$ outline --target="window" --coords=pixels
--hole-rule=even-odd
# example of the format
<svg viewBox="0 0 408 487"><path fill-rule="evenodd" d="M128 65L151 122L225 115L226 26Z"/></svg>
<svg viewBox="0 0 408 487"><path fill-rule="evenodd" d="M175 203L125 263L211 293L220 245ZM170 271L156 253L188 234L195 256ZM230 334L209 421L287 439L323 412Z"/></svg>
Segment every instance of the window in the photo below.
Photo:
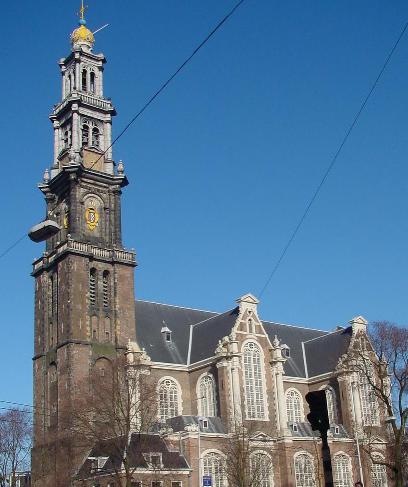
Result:
<svg viewBox="0 0 408 487"><path fill-rule="evenodd" d="M157 469L162 468L163 464L162 463L162 454L160 453L149 453L143 455L145 459L145 460L148 464L149 468L153 469Z"/></svg>
<svg viewBox="0 0 408 487"><path fill-rule="evenodd" d="M89 145L89 125L85 124L82 127L82 147L88 147Z"/></svg>
<svg viewBox="0 0 408 487"><path fill-rule="evenodd" d="M131 481L131 487L142 487L142 482L140 481Z"/></svg>
<svg viewBox="0 0 408 487"><path fill-rule="evenodd" d="M89 278L89 299L90 305L94 306L96 303L96 297L97 277L97 272L95 268L91 268L93 269L90 269Z"/></svg>
<svg viewBox="0 0 408 487"><path fill-rule="evenodd" d="M351 468L351 464L349 456L342 453L340 453L334 456L333 467L333 473L334 487L353 487Z"/></svg>
<svg viewBox="0 0 408 487"><path fill-rule="evenodd" d="M206 419L202 419L201 421L201 425L203 429L208 429L208 420Z"/></svg>
<svg viewBox="0 0 408 487"><path fill-rule="evenodd" d="M82 89L83 91L87 91L87 72L84 68L82 71Z"/></svg>
<svg viewBox="0 0 408 487"><path fill-rule="evenodd" d="M282 349L283 355L285 357L290 358L290 348L286 345L284 345Z"/></svg>
<svg viewBox="0 0 408 487"><path fill-rule="evenodd" d="M171 487L182 487L182 482L180 481L172 481L171 483Z"/></svg>
<svg viewBox="0 0 408 487"><path fill-rule="evenodd" d="M107 309L110 305L110 275L108 271L104 271L103 274L103 306Z"/></svg>
<svg viewBox="0 0 408 487"><path fill-rule="evenodd" d="M171 342L171 332L165 332L165 339L167 342Z"/></svg>
<svg viewBox="0 0 408 487"><path fill-rule="evenodd" d="M250 462L251 470L251 474L252 484L261 487L273 487L274 483L273 478L273 466L271 458L266 453L262 452L255 452L251 457Z"/></svg>
<svg viewBox="0 0 408 487"><path fill-rule="evenodd" d="M162 481L152 481L151 483L151 487L162 487L163 483Z"/></svg>
<svg viewBox="0 0 408 487"><path fill-rule="evenodd" d="M373 487L387 487L388 483L387 482L387 476L386 467L387 466L376 463L372 463L371 470L371 475L372 483ZM380 461L384 458L380 455L375 455L373 460Z"/></svg>
<svg viewBox="0 0 408 487"><path fill-rule="evenodd" d="M212 480L212 487L224 487L226 482L224 470L224 461L223 457L219 454L214 452L210 452L203 455L203 475L207 475L211 476Z"/></svg>
<svg viewBox="0 0 408 487"><path fill-rule="evenodd" d="M307 453L301 453L296 455L294 464L295 468L296 487L316 487L315 474L315 470L313 458Z"/></svg>
<svg viewBox="0 0 408 487"><path fill-rule="evenodd" d="M91 70L90 77L90 89L91 93L95 93L95 73L92 71Z"/></svg>
<svg viewBox="0 0 408 487"><path fill-rule="evenodd" d="M215 382L213 376L208 374L201 377L199 381L199 390L197 391L199 396L199 415L204 416L211 417L216 416L216 405L215 386Z"/></svg>
<svg viewBox="0 0 408 487"><path fill-rule="evenodd" d="M164 422L169 418L179 415L179 396L178 389L177 385L175 381L171 379L165 379L160 383L159 388L159 416L161 421Z"/></svg>
<svg viewBox="0 0 408 487"><path fill-rule="evenodd" d="M260 349L257 344L253 342L250 342L244 345L243 355L244 381L245 385L246 407L247 419L265 419L265 403L263 371L262 362L263 358Z"/></svg>
<svg viewBox="0 0 408 487"><path fill-rule="evenodd" d="M302 409L302 399L300 394L297 390L291 389L286 392L287 418L289 422L301 422L303 418Z"/></svg>
<svg viewBox="0 0 408 487"><path fill-rule="evenodd" d="M334 391L331 387L327 387L325 390L326 399L327 407L329 422L330 424L334 424L337 423L337 413L336 400L336 396Z"/></svg>
<svg viewBox="0 0 408 487"><path fill-rule="evenodd" d="M370 383L370 381L373 382L374 374L372 366L367 360L365 363L365 371L359 373L359 383L361 402L362 417L364 426L375 426L379 425L379 419L378 404L374 389L373 388Z"/></svg>
<svg viewBox="0 0 408 487"><path fill-rule="evenodd" d="M100 144L100 136L99 129L96 127L95 126L92 130L92 146L98 148L99 148Z"/></svg>

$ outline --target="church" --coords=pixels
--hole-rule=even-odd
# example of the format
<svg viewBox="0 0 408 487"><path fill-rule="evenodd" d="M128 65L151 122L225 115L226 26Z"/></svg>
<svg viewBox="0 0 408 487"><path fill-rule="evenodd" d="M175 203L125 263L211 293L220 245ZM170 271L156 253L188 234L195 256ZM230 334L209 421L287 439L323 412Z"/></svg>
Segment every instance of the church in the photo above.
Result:
<svg viewBox="0 0 408 487"><path fill-rule="evenodd" d="M379 438L384 427L384 411L374 402L366 383L346 366L348 353L366 334L367 322L361 315L331 332L275 322L260 316L257 309L258 299L251 292L231 301L231 308L221 313L134 299L136 255L123 246L121 226L121 196L128 182L123 162L114 160L112 145L112 120L116 113L111 99L104 96L104 55L94 53L94 35L87 27L82 10L79 26L71 33L71 51L59 62L63 95L50 114L53 130L54 157L39 186L46 202L46 220L52 220L58 230L47 238L45 251L33 264L32 274L35 280L35 317L33 371L34 381L34 440L32 458L32 480L35 487L54 486L119 487L112 473L115 460L99 446L92 445L80 455L70 454L63 448L64 426L60 414L73 398L77 384L89 377L93 369L122 354L134 354L155 382L157 390L157 423L166 426L165 432L150 432L149 450L134 458L132 487L197 487L203 485L227 487L228 479L223 467L226 457L224 446L237 423L246 425L257 461L269 466L261 482L252 487L318 487L325 484L319 434L312 429L307 417L309 410L306 395L312 391L324 391L330 425L328 433L334 487L351 487L361 480L364 487L386 487L392 484L383 465L372 463L359 447L359 432L367 426L378 428L377 455L386 458L386 443ZM151 480L152 457L162 467L160 480ZM129 452L139 438L129 435ZM48 470L42 470L45 450ZM68 474L65 480L61 475L62 469Z"/></svg>

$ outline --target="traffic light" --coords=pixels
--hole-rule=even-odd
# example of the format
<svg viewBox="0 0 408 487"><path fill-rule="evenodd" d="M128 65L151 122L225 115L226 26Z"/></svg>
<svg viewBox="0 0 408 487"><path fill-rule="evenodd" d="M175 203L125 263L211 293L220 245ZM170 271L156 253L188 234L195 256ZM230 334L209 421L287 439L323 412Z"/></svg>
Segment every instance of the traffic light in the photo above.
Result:
<svg viewBox="0 0 408 487"><path fill-rule="evenodd" d="M315 391L309 392L306 396L306 400L309 405L310 413L306 416L310 424L311 424L312 430L316 430L320 432L322 436L327 435L327 431L330 426L327 409L326 396L325 391Z"/></svg>

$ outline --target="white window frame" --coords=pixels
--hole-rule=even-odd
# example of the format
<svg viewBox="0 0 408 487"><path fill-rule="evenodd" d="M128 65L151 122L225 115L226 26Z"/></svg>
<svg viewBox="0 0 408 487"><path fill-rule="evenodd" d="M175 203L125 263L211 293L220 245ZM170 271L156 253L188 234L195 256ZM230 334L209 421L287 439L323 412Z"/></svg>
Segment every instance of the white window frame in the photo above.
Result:
<svg viewBox="0 0 408 487"><path fill-rule="evenodd" d="M214 449L209 449L202 452L201 458L202 466L202 475L210 475L212 478L212 487L227 487L227 480L223 464L226 460L226 456L220 450ZM221 478L214 478L214 475L212 471L206 467L205 462L207 456L215 456L219 457L221 464L220 466Z"/></svg>
<svg viewBox="0 0 408 487"><path fill-rule="evenodd" d="M385 465L377 464L371 461L370 475L373 487L388 487L387 469ZM372 457L381 460L385 460L384 456L380 453L374 453Z"/></svg>
<svg viewBox="0 0 408 487"><path fill-rule="evenodd" d="M263 455L267 457L268 458L270 467L269 478L263 479L257 482L254 482L261 487L274 487L274 471L273 460L270 454L267 452L263 450L256 450L251 453L250 458L250 464L252 467L252 458L258 455Z"/></svg>
<svg viewBox="0 0 408 487"><path fill-rule="evenodd" d="M196 392L198 400L198 412L199 416L209 417L213 417L217 416L217 405L216 384L214 376L210 372L205 372L199 376L196 385ZM202 386L201 388L202 382L207 379L210 379L212 382L211 391L212 399L207 397L203 397Z"/></svg>
<svg viewBox="0 0 408 487"><path fill-rule="evenodd" d="M244 399L246 420L269 421L268 403L267 400L264 354L262 348L258 342L252 339L244 341L241 349L242 355L242 371L243 377ZM253 379L250 383L249 378L254 379L256 363L255 365L252 357L249 364L245 364L245 349L252 344L259 352L259 369L258 386L254 383ZM257 400L257 393L260 394L261 398ZM262 414L260 414L259 408L262 407Z"/></svg>
<svg viewBox="0 0 408 487"><path fill-rule="evenodd" d="M183 414L182 407L182 390L178 381L174 377L170 376L165 376L159 379L157 388L158 400L158 417L160 421L164 422L168 419L172 417L179 416ZM175 415L170 415L165 417L162 414L162 409L160 397L160 390L163 385L166 381L170 381L174 383L176 390L177 395L176 398L176 402ZM168 411L170 409L169 404L167 407ZM167 399L168 401L168 396Z"/></svg>
<svg viewBox="0 0 408 487"><path fill-rule="evenodd" d="M287 418L289 423L297 423L304 422L304 410L303 397L299 390L293 387L289 387L285 392L285 402L286 406ZM293 415L289 414L290 411L289 408L288 396L291 394L296 394L299 398L299 410L297 411L293 408L294 413ZM293 401L292 402L294 405Z"/></svg>
<svg viewBox="0 0 408 487"><path fill-rule="evenodd" d="M317 487L316 476L316 467L315 462L313 456L309 453L305 451L299 451L294 456L294 469L295 483L295 487ZM308 458L311 463L312 467L311 478L307 479L307 484L304 478L298 478L298 475L308 474L308 472L297 472L297 463L299 457L303 457Z"/></svg>
<svg viewBox="0 0 408 487"><path fill-rule="evenodd" d="M333 466L333 481L334 487L354 487L353 479L353 475L351 459L349 455L342 451L339 451L334 454L332 462ZM347 472L341 471L338 470L338 466L337 461L342 456L346 462L346 464L343 463L342 466L346 465Z"/></svg>

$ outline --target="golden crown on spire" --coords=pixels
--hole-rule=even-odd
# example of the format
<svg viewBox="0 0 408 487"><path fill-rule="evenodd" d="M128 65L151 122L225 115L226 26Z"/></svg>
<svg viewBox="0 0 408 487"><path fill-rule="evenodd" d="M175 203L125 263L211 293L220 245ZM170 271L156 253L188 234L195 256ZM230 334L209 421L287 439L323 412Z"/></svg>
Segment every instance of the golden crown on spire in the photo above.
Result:
<svg viewBox="0 0 408 487"><path fill-rule="evenodd" d="M77 45L78 46L82 45L92 49L95 40L94 35L86 26L85 13L87 6L84 5L84 0L81 0L81 5L80 9L78 13L79 17L79 27L72 32L71 37L71 41L73 46Z"/></svg>

